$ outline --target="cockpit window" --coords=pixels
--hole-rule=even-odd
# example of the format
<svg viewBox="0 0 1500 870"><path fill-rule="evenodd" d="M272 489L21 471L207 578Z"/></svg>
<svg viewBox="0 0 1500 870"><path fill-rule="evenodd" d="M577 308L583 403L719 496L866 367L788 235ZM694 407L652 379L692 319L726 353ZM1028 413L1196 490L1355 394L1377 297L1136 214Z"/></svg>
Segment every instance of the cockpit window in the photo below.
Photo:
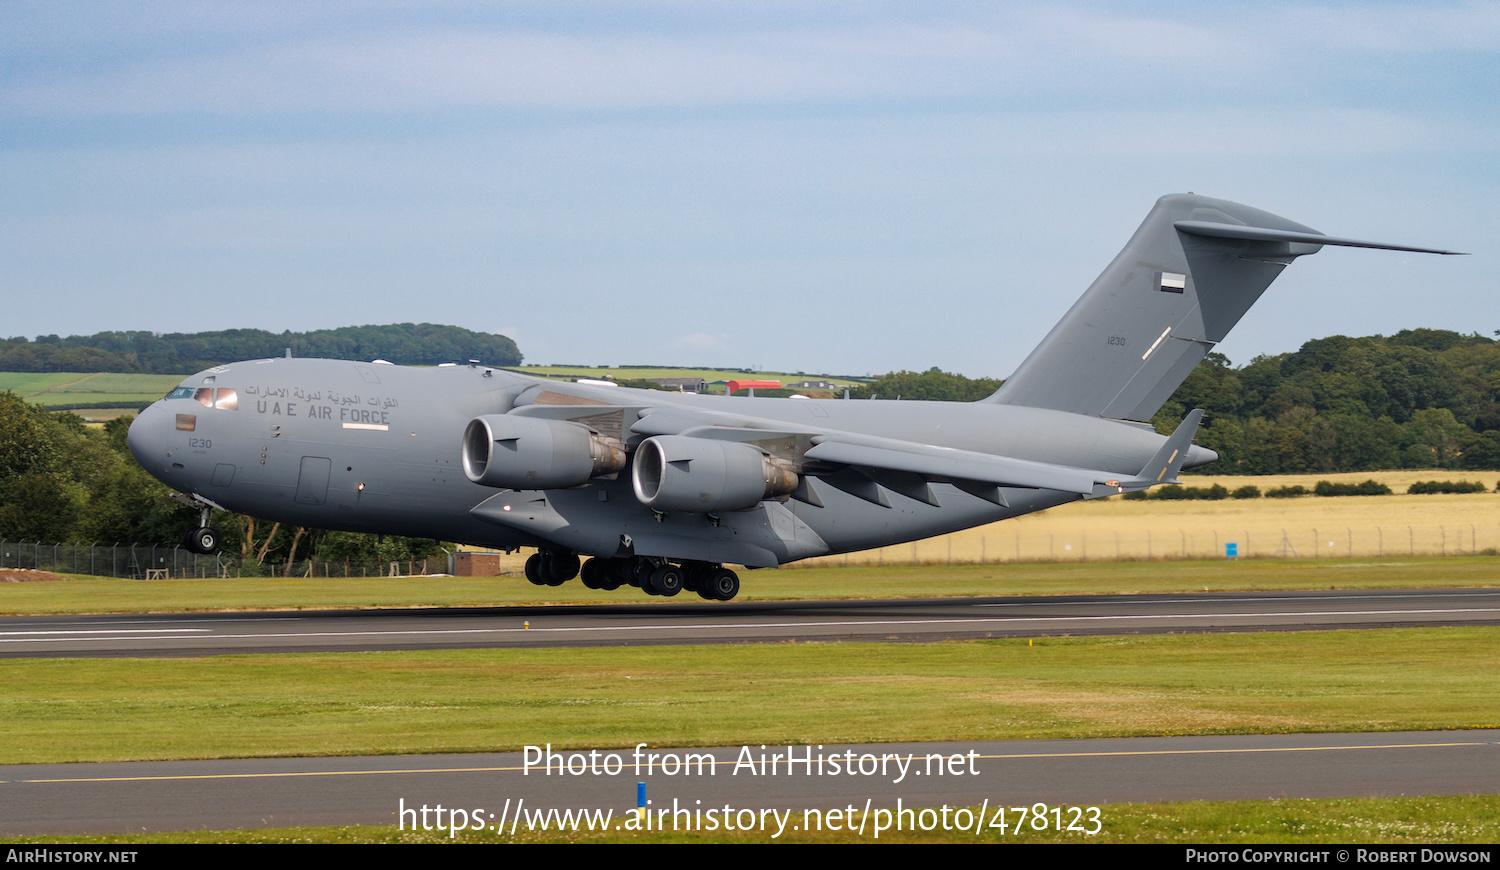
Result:
<svg viewBox="0 0 1500 870"><path fill-rule="evenodd" d="M169 399L178 399L189 398L198 402L206 407L224 410L238 410L238 399L236 390L228 388L201 387L197 388L182 386L174 389L164 398Z"/></svg>

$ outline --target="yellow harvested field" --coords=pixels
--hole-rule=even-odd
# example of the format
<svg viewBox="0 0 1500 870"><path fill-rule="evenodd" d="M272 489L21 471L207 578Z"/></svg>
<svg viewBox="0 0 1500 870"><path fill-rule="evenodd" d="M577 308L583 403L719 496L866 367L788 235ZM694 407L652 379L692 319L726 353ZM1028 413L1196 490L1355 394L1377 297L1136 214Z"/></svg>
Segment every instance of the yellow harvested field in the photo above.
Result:
<svg viewBox="0 0 1500 870"><path fill-rule="evenodd" d="M1500 476L1493 472L1457 472L1425 470L1312 475L1244 476L1182 476L1184 485L1204 487L1220 484L1231 490L1253 484L1262 490L1299 484L1311 490L1319 480L1354 484L1373 479L1390 487L1394 495L1203 501L1127 501L1118 497L1079 503L930 539L856 553L803 560L793 567L1089 561L1224 558L1226 543L1237 543L1239 558L1340 558L1413 555L1453 555L1500 551L1500 494L1492 492L1457 495L1405 495L1406 488L1417 481L1478 481L1493 489ZM501 574L521 574L530 549L501 558Z"/></svg>
<svg viewBox="0 0 1500 870"><path fill-rule="evenodd" d="M1262 490L1297 484L1310 489L1320 480L1351 484L1373 479L1390 486L1394 495L1203 501L1127 501L1118 497L1078 503L932 539L853 554L812 559L801 565L937 564L1223 558L1226 543L1236 543L1240 558L1340 558L1401 555L1454 555L1500 550L1500 495L1493 492L1457 495L1405 495L1406 487L1420 480L1476 480L1494 488L1493 474L1434 471L1399 471L1319 475L1183 477L1184 485L1206 487L1218 483L1231 490L1251 483Z"/></svg>

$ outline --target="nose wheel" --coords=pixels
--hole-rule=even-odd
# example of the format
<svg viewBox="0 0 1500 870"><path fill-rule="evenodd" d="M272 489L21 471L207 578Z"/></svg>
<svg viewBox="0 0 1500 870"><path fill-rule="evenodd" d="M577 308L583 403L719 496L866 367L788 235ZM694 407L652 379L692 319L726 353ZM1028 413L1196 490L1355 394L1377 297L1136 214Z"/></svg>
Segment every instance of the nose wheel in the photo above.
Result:
<svg viewBox="0 0 1500 870"><path fill-rule="evenodd" d="M190 551L202 555L211 554L216 551L218 544L216 532L207 526L203 526L189 531L184 538L184 547Z"/></svg>
<svg viewBox="0 0 1500 870"><path fill-rule="evenodd" d="M199 511L200 525L184 534L183 547L196 554L205 555L214 553L218 546L218 535L209 525L209 520L212 510L225 510L222 506L195 493L185 494L175 492L170 494L173 499L187 506Z"/></svg>

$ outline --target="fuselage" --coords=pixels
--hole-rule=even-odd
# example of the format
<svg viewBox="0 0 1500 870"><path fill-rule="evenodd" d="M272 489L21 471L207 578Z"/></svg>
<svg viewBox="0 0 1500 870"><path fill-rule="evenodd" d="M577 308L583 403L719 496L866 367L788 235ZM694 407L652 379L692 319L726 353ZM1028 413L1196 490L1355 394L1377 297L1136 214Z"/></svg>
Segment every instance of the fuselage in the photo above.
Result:
<svg viewBox="0 0 1500 870"><path fill-rule="evenodd" d="M720 517L650 511L631 489L628 470L575 487L534 491L492 488L469 481L460 451L465 428L474 417L508 413L530 404L626 405L747 417L792 431L846 432L1069 466L1134 474L1165 440L1145 426L1049 410L983 403L824 400L710 396L558 383L473 364L422 368L326 360L276 358L215 367L186 378L178 389L143 412L130 429L130 447L145 469L173 488L250 516L313 527L426 537L492 547L544 546L603 557L658 549L661 556L767 565L914 540L1054 506L1078 498L1077 494L1026 488L1005 489L1005 505L992 504L940 481L932 485L938 505L896 495L881 505L823 486L816 504L782 498ZM631 450L642 438L614 432Z"/></svg>

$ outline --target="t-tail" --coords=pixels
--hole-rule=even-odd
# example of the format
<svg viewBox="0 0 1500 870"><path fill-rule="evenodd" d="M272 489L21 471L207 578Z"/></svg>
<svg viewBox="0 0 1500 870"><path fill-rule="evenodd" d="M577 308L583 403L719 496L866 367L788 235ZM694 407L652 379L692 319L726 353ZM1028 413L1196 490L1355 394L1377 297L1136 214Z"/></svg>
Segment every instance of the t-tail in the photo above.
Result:
<svg viewBox="0 0 1500 870"><path fill-rule="evenodd" d="M1442 254L1457 252L1330 237L1270 213L1230 202L1185 193L1161 198L1123 250L997 392L985 401L1142 422L1150 420L1198 363L1223 338L1291 261L1330 245Z"/></svg>

